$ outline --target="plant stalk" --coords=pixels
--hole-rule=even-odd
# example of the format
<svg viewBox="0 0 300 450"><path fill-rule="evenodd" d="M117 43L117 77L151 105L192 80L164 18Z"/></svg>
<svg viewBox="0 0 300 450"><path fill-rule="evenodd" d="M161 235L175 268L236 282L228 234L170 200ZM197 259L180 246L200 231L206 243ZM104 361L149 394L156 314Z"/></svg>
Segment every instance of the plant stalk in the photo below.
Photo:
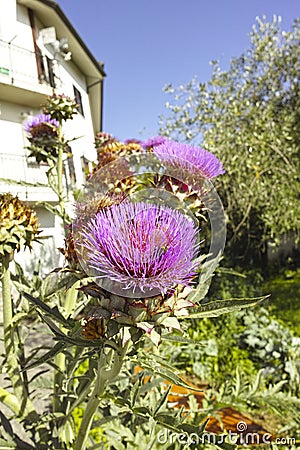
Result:
<svg viewBox="0 0 300 450"><path fill-rule="evenodd" d="M64 200L63 185L62 181L63 179L63 155L64 147L63 140L62 125L60 122L59 129L59 147L58 151L57 170L57 188L59 205L60 213L63 223L64 229L65 231L65 227L67 224L66 217L66 213Z"/></svg>
<svg viewBox="0 0 300 450"><path fill-rule="evenodd" d="M62 386L62 382L65 377L69 375L65 373L66 366L65 361L65 356L62 352L55 356L55 363L59 369L55 371L54 378L54 412L62 411L62 403L60 399L58 393L60 389L61 392ZM64 308L66 312L67 318L71 314L74 309L76 302L78 294L78 290L76 288L79 283L74 283L69 289L66 294L64 303L61 300L61 303ZM61 327L62 331L66 330L62 327ZM64 298L64 295L60 296Z"/></svg>
<svg viewBox="0 0 300 450"><path fill-rule="evenodd" d="M19 408L18 415L24 417L35 410L30 400L21 374L21 370L18 359L18 350L15 344L14 336L13 317L13 312L10 277L10 270L9 266L10 262L10 253L6 253L1 257L2 267L2 279L1 277L2 287L3 313L4 343L6 358L7 371L13 388L14 394L19 403Z"/></svg>
<svg viewBox="0 0 300 450"><path fill-rule="evenodd" d="M74 450L85 450L88 437L92 424L94 416L101 400L101 396L102 396L108 383L118 375L122 367L124 358L127 350L127 343L120 353L114 350L114 359L111 368L108 370L106 365L110 355L105 355L103 349L99 358L98 363L96 379L94 389L88 401L80 426L74 448Z"/></svg>

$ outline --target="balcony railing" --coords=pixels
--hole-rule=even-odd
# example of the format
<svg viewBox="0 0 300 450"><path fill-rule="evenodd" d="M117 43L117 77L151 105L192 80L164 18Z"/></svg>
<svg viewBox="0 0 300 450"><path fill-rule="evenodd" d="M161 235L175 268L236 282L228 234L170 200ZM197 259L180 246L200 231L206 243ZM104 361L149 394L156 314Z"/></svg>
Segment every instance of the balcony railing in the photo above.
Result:
<svg viewBox="0 0 300 450"><path fill-rule="evenodd" d="M0 40L0 75L8 77L13 85L15 80L32 84L36 84L39 83L35 53L20 47Z"/></svg>
<svg viewBox="0 0 300 450"><path fill-rule="evenodd" d="M49 168L47 165L38 165L33 162L29 162L28 158L24 155L10 154L2 153L0 155L0 191L5 192L10 192L14 194L18 194L22 197L34 201L44 200L51 201L57 201L57 197L50 188L49 185L46 173ZM24 185L11 183L3 181L1 179L10 180L14 180L18 182L24 182ZM65 189L68 189L65 177L63 183ZM27 183L31 185L26 185Z"/></svg>
<svg viewBox="0 0 300 450"><path fill-rule="evenodd" d="M38 50L37 54L33 51L28 50L18 46L0 40L0 79L5 80L11 84L26 83L35 86L42 83L45 85L54 87L54 77L52 64L53 60L44 55Z"/></svg>

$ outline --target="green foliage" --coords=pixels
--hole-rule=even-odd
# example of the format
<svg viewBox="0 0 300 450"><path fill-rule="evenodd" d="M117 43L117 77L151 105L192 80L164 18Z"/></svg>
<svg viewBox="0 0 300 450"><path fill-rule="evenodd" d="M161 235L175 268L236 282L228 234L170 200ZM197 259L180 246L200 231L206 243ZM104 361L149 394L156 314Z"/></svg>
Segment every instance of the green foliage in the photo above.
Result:
<svg viewBox="0 0 300 450"><path fill-rule="evenodd" d="M262 284L262 292L267 292L271 294L271 300L269 307L272 313L279 318L292 329L297 336L300 336L300 311L299 307L300 303L300 269L296 270L284 270L277 274L272 275Z"/></svg>
<svg viewBox="0 0 300 450"><path fill-rule="evenodd" d="M258 370L263 370L263 377L267 385L284 380L289 391L297 394L300 377L300 367L299 363L300 351L300 344L289 329L272 317L266 308L260 306L255 308L236 312L218 318L203 319L199 321L194 320L192 326L188 330L191 339L202 345L183 344L176 346L175 343L170 344L163 342L162 351L167 355L170 363L191 375L196 375L198 379L211 385L217 387L224 383L228 377L233 377L237 367L244 376L251 380Z"/></svg>
<svg viewBox="0 0 300 450"><path fill-rule="evenodd" d="M298 384L300 369L298 361L300 354L299 341L285 323L280 320L280 304L274 307L271 305L276 304L275 292L273 291L270 299L261 305L224 315L220 317L192 321L192 327L188 328L189 338L207 345L201 346L183 346L179 349L173 349L170 355L171 361L183 369L187 367L189 373L194 373L202 380L206 380L213 385L219 385L225 381L226 377L234 375L236 367L250 379L257 370L263 369L264 377L266 383L278 382L280 380L286 380L288 384L286 388L298 393ZM239 268L235 270L220 267L216 271L208 298L220 297L225 299L230 298L234 291L244 296L254 296L261 295L262 291L270 293L269 284L263 284L263 277L255 270L242 273ZM291 308L291 314L298 311L295 301ZM285 289L285 301L287 301L288 293Z"/></svg>
<svg viewBox="0 0 300 450"><path fill-rule="evenodd" d="M229 242L233 247L237 255L247 254L246 262L250 263L257 249L264 250L266 241L270 238L277 239L285 232L299 230L299 172L300 100L299 89L300 31L299 20L295 21L291 31L282 32L279 18L270 23L257 17L257 21L250 35L250 48L239 57L232 59L228 70L222 71L217 61L212 62L213 72L210 82L204 83L195 80L176 89L170 84L164 90L172 96L173 101L167 103L167 107L170 111L169 117L163 119L161 133L179 139L190 140L214 152L222 161L227 172L220 180L218 190L228 216Z"/></svg>
<svg viewBox="0 0 300 450"><path fill-rule="evenodd" d="M237 365L242 372L250 378L255 372L255 365L250 359L248 349L239 348L237 341L236 336L242 332L244 328L241 322L237 319L236 314L231 313L218 318L194 320L188 331L190 338L202 345L189 345L171 346L163 345L161 350L167 354L171 364L176 366L190 375L196 375L201 382L208 383L215 387L220 386L227 378L235 375Z"/></svg>

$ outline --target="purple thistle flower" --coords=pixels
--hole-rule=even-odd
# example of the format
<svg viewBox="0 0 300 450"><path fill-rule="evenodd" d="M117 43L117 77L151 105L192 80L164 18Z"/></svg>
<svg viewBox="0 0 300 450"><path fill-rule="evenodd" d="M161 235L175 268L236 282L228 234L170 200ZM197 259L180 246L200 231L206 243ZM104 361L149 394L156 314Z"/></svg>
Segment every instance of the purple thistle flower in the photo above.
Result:
<svg viewBox="0 0 300 450"><path fill-rule="evenodd" d="M169 139L163 136L157 135L159 136L152 137L145 141L141 142L142 147L145 149L153 149L153 148L162 144L167 141L169 141Z"/></svg>
<svg viewBox="0 0 300 450"><path fill-rule="evenodd" d="M155 205L142 202L134 203L125 201L119 204L114 204L108 209L101 210L81 231L80 244L86 259L85 263L88 270L92 269L97 279L108 278L123 289L130 289L134 293L150 291L153 296L153 289L164 294L177 284L188 285L195 274L198 264L194 260L198 252L197 237L197 229L192 219L171 208L161 205Z"/></svg>
<svg viewBox="0 0 300 450"><path fill-rule="evenodd" d="M138 144L142 146L143 142L141 140L134 138L131 138L124 140L124 144L127 144L134 143Z"/></svg>
<svg viewBox="0 0 300 450"><path fill-rule="evenodd" d="M218 175L225 173L225 171L222 164L217 157L208 151L202 148L193 147L187 144L180 143L169 140L166 140L158 146L154 146L153 151L162 163L173 168L177 168L183 170L192 175L199 176L208 179L214 178Z"/></svg>
<svg viewBox="0 0 300 450"><path fill-rule="evenodd" d="M32 131L36 128L40 128L42 124L43 125L47 124L57 128L59 127L59 124L57 120L51 118L50 114L42 114L42 113L33 117L24 124L24 128L27 133L32 133Z"/></svg>

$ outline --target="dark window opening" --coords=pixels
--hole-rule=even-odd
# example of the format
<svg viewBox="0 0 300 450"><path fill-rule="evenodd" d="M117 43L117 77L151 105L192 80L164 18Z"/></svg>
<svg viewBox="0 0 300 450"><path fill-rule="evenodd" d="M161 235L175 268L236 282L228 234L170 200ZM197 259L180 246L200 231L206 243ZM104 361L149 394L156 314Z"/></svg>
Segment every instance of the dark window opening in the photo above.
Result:
<svg viewBox="0 0 300 450"><path fill-rule="evenodd" d="M53 68L53 60L49 58L46 56L48 77L47 76L48 80L47 80L51 87L55 88L55 76Z"/></svg>
<svg viewBox="0 0 300 450"><path fill-rule="evenodd" d="M82 100L81 94L79 90L74 86L73 87L75 100L77 104L77 108L79 113L81 113L84 117L84 114Z"/></svg>
<svg viewBox="0 0 300 450"><path fill-rule="evenodd" d="M38 68L39 78L41 82L45 82L55 89L56 86L55 81L55 77L53 60L51 59L47 56L43 56L43 55L40 49L38 47L36 54L36 55L38 62Z"/></svg>
<svg viewBox="0 0 300 450"><path fill-rule="evenodd" d="M74 186L76 183L76 173L74 163L72 148L69 145L67 148L67 159L65 162L65 173L67 184L70 186Z"/></svg>

